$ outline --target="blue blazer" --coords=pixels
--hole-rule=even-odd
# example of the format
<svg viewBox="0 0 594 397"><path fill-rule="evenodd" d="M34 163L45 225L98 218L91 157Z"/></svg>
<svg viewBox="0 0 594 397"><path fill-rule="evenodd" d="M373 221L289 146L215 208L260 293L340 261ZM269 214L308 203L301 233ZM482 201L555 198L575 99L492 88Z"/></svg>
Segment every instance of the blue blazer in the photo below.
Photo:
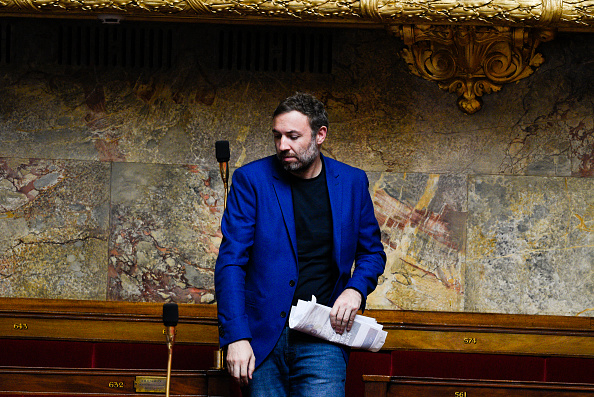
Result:
<svg viewBox="0 0 594 397"><path fill-rule="evenodd" d="M221 347L241 339L249 339L256 358L256 367L272 351L287 321L298 277L297 243L293 209L291 187L276 156L271 156L256 161L237 169L233 174L233 180L222 222L223 237L215 269L215 286L218 308L219 336ZM383 273L386 259L368 187L369 183L366 175L363 171L331 159L324 158L333 224L333 259L339 270L338 280L334 288L331 300L331 305L345 288L353 288L362 293L364 309L366 296L375 289L378 277ZM351 276L353 262L355 267Z"/></svg>

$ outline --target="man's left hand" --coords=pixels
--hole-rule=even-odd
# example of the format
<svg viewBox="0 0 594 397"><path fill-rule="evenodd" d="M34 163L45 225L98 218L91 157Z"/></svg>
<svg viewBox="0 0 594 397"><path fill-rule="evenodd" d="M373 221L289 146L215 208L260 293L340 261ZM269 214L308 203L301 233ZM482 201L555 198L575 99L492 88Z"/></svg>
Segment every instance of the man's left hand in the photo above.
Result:
<svg viewBox="0 0 594 397"><path fill-rule="evenodd" d="M334 303L330 313L330 317L331 325L335 332L342 335L345 330L348 332L350 331L354 321L354 319L360 307L362 300L361 294L357 290L350 288L346 288L341 294Z"/></svg>

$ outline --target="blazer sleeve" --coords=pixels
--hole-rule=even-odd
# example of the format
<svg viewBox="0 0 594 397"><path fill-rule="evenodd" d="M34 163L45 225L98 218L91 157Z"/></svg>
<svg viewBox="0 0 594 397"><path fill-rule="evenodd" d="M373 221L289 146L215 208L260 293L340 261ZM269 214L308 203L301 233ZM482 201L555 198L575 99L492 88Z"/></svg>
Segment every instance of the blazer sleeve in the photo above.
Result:
<svg viewBox="0 0 594 397"><path fill-rule="evenodd" d="M233 172L233 181L228 197L226 210L223 216L221 228L223 236L215 268L215 290L217 301L219 333L220 346L224 346L241 339L252 339L245 308L245 279L249 258L249 253L254 241L255 220L256 218L255 191L246 175L241 168Z"/></svg>
<svg viewBox="0 0 594 397"><path fill-rule="evenodd" d="M369 182L365 173L361 171L360 183L357 183L358 192L361 198L360 205L360 210L359 227L357 237L357 245L355 255L355 266L351 278L348 282L346 288L353 288L359 291L362 295L362 300L361 309L364 310L367 296L376 288L379 276L383 274L386 262L386 256L381 239L381 232L374 211L373 205L369 191Z"/></svg>

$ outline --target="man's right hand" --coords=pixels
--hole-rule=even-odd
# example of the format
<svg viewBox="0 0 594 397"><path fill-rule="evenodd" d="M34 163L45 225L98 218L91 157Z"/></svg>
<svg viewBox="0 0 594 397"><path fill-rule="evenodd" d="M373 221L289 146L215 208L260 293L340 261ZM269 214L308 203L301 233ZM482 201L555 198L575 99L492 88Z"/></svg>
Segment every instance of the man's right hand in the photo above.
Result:
<svg viewBox="0 0 594 397"><path fill-rule="evenodd" d="M248 340L239 340L229 344L227 347L227 356L226 360L228 371L232 377L238 381L241 386L246 386L251 378L255 368L255 356Z"/></svg>

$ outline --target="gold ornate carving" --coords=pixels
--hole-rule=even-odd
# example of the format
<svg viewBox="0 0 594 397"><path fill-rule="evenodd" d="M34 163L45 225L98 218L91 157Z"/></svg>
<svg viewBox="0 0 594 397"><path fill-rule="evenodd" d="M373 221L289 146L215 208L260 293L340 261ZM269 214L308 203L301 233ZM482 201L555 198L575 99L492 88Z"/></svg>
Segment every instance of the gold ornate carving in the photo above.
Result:
<svg viewBox="0 0 594 397"><path fill-rule="evenodd" d="M557 28L594 31L594 0L313 0L0 0L0 13L8 14L39 15L40 10L48 16L73 16L81 14L125 14L130 17L146 18L210 20L217 19L223 22L231 22L235 19L254 21L272 20L289 23L328 24L376 26L411 24L442 24L455 25L464 24L498 26L534 27L542 26Z"/></svg>
<svg viewBox="0 0 594 397"><path fill-rule="evenodd" d="M378 4L378 0L360 0L361 15L374 19L381 20L382 18L380 14Z"/></svg>
<svg viewBox="0 0 594 397"><path fill-rule="evenodd" d="M199 0L188 0L188 4L196 13L201 14L211 14L212 12L209 8L203 1Z"/></svg>
<svg viewBox="0 0 594 397"><path fill-rule="evenodd" d="M558 22L561 18L563 10L563 0L543 0L542 7L542 12L540 18L540 23L543 25L549 25Z"/></svg>
<svg viewBox="0 0 594 397"><path fill-rule="evenodd" d="M397 32L407 45L402 54L412 73L425 79L438 82L439 88L459 94L458 105L464 113L473 114L482 107L481 95L498 91L503 84L517 81L530 75L544 60L540 54L536 53L536 49L540 42L551 40L553 36L552 30L532 30L521 28L497 27L424 25L416 26L404 25Z"/></svg>

